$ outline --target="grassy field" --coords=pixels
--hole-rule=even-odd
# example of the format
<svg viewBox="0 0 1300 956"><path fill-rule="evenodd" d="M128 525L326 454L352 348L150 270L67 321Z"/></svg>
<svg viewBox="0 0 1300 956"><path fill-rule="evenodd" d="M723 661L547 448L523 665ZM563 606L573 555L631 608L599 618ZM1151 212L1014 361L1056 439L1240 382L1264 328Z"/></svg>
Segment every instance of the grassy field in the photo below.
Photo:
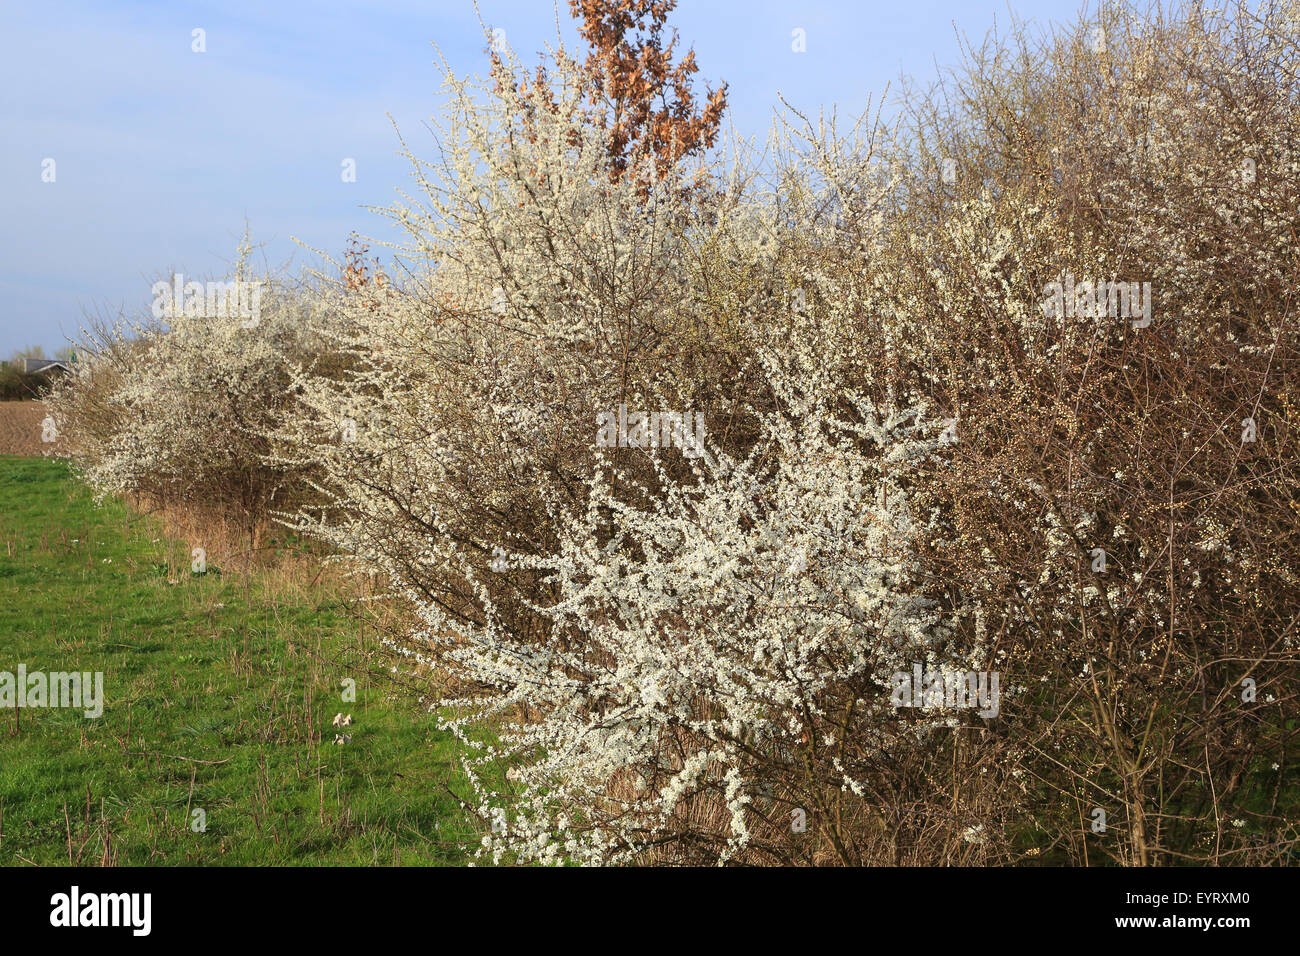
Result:
<svg viewBox="0 0 1300 956"><path fill-rule="evenodd" d="M159 522L114 503L97 508L63 463L51 459L0 457L0 670L104 672L104 715L94 720L71 708L0 708L0 865L458 864L479 835L456 803L458 768L450 739L383 678L373 681L360 661L374 640L324 588L289 587L271 572L191 574L188 545L163 538ZM356 680L356 702L344 702L340 688L345 678ZM336 713L352 714L353 724L341 730L331 725ZM350 734L351 742L335 744L337 733Z"/></svg>

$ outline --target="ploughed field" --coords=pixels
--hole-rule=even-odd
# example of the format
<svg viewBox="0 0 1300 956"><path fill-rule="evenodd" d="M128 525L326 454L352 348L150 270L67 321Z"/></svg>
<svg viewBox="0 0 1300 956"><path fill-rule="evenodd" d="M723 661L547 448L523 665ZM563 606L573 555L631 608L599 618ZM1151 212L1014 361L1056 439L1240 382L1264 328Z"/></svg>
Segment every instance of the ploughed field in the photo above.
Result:
<svg viewBox="0 0 1300 956"><path fill-rule="evenodd" d="M34 401L10 401L0 402L0 455L40 455L56 449L58 442L42 442L42 423L46 415L43 403Z"/></svg>

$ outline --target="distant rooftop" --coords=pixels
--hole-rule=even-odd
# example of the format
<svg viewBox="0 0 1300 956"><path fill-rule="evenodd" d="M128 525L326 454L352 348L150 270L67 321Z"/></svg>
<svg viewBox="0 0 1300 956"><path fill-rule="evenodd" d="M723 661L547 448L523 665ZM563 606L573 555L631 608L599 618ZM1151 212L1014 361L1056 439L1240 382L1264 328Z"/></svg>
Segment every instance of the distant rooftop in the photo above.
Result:
<svg viewBox="0 0 1300 956"><path fill-rule="evenodd" d="M24 360L24 371L29 374L34 373L41 373L59 369L66 372L71 370L68 363L62 360L50 359L33 359L29 358Z"/></svg>

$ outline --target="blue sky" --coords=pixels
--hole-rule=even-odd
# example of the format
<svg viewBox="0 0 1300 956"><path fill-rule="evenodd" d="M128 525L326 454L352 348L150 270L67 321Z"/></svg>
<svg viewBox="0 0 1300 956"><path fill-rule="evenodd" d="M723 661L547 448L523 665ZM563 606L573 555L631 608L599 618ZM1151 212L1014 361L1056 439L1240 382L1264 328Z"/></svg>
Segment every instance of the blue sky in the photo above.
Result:
<svg viewBox="0 0 1300 956"><path fill-rule="evenodd" d="M0 1L0 359L23 345L60 346L78 329L85 315L137 314L148 307L152 280L177 271L203 278L224 275L246 221L271 267L311 261L291 239L338 254L350 231L392 239L367 205L386 205L410 179L387 114L391 113L417 156L432 153L425 122L436 107L435 42L459 73L484 72L484 40L472 0L144 2ZM958 58L958 33L976 40L1014 15L1043 26L1075 20L1083 0L812 0L681 0L671 20L697 55L701 81L730 83L731 121L741 135L763 136L779 91L802 110L837 105L842 115L856 114L905 73L925 83ZM552 0L479 0L483 23L505 30L508 43L528 62L556 33ZM566 1L560 0L560 26L577 43ZM807 53L792 52L792 30L805 30ZM356 182L342 182L343 159L356 161ZM206 53L191 51L195 28L205 30ZM54 159L54 182L41 181L46 159Z"/></svg>

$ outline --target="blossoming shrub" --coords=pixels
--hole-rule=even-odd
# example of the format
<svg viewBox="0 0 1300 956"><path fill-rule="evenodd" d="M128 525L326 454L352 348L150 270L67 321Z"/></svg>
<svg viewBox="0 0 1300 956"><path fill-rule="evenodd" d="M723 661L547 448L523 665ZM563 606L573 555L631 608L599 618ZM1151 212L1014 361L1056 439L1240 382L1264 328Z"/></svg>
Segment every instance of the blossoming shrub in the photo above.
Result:
<svg viewBox="0 0 1300 956"><path fill-rule="evenodd" d="M509 58L498 58L495 75L479 89L449 76L447 120L440 132L444 162L434 170L412 156L421 193L388 213L410 236L402 250L405 278L364 297L336 287L328 309L342 318L333 340L353 364L352 373L332 379L304 374L298 411L283 431L277 453L287 462L320 467L329 506L301 519L348 553L367 555L382 571L403 577L421 596L468 609L472 596L447 556L469 554L486 570L497 548L541 547L554 535L545 502L555 497L576 499L595 459L596 413L627 408L710 412L713 395L684 388L685 376L672 374L696 361L708 333L682 323L673 306L686 298L687 233L718 201L686 185L683 171L642 166L611 183L607 148L585 116L585 86L565 83L563 69L550 87L516 83Z"/></svg>
<svg viewBox="0 0 1300 956"><path fill-rule="evenodd" d="M615 470L593 474L588 499L580 509L560 507L558 544L549 554L509 554L503 575L538 575L552 596L534 608L549 624L545 641L530 641L498 617L490 588L476 587L484 623L470 627L431 603L421 607L425 639L465 669L485 692L447 703L459 712L449 723L478 754L474 765L507 763L517 784L498 816L498 795L481 791L483 815L505 823L484 845L541 860L714 862L731 858L788 860L794 818L819 820L828 857L856 863L858 830L892 768L932 729L955 718L901 723L887 692L892 674L939 655L979 667L982 649L968 646L954 659L943 610L914 578L913 539L926 531L911 513L902 482L937 446L937 429L916 409L894 412L828 389L807 364L804 376L771 378L784 409L763 418L760 440L744 461L720 453L703 455L692 482L678 483L661 474L663 493L632 505L614 487L628 477ZM500 743L484 747L468 732L486 719L501 729Z"/></svg>
<svg viewBox="0 0 1300 956"><path fill-rule="evenodd" d="M957 533L926 545L925 565L957 595L981 609L1007 680L1028 689L1000 727L1025 770L1036 822L1075 863L1109 857L1125 863L1277 861L1294 852L1297 830L1285 778L1296 710L1297 506L1300 460L1293 384L1297 366L1295 210L1300 191L1295 102L1300 31L1295 4L1253 13L1235 8L1144 20L1121 8L1036 45L1028 36L976 50L952 98L916 98L910 116L916 134L892 163L901 180L885 235L861 270L837 269L872 300L861 334L883 355L873 374L880 387L921 388L941 414L958 420L950 466L915 496L919 505L940 509ZM1149 284L1126 311L1111 282Z"/></svg>
<svg viewBox="0 0 1300 956"><path fill-rule="evenodd" d="M913 860L923 830L955 860L988 852L962 836L1003 811L974 799L957 811L899 820L934 797L926 761L950 767L981 759L982 730L956 760L949 737L928 732L958 717L900 716L890 700L890 676L917 663L979 670L988 662L980 640L952 643L947 616L964 613L913 574L917 529L942 534L909 510L906 483L936 447L943 427L903 394L872 402L845 388L847 370L861 364L850 300L825 298L814 312L785 294L804 264L777 250L814 234L831 243L844 231L829 208L882 188L865 166L850 177L824 162L792 208L779 208L756 170L738 169L730 186L700 167L653 168L644 155L611 182L607 151L561 51L545 86L518 82L509 56L494 59L494 75L478 88L449 75L437 167L413 159L421 195L388 212L409 234L401 269L407 278L363 298L337 288L327 312L344 317L336 339L355 364L353 375L295 380L299 404L276 439L283 462L317 469L323 505L298 512L294 524L385 575L418 614L419 625L393 642L415 660L448 671L457 690L442 702L445 719L470 745L473 776L502 761L514 769L514 790L476 794L491 854L545 860L697 862ZM707 429L700 447L599 447L597 422L620 407L702 414ZM500 742L481 750L472 729L489 723Z"/></svg>
<svg viewBox="0 0 1300 956"><path fill-rule="evenodd" d="M1121 6L1046 38L1022 34L975 49L950 90L911 98L898 125L877 130L865 119L846 132L787 110L764 156L701 157L654 136L639 150L593 97L591 74L558 49L549 68L529 74L504 50L478 85L448 75L436 164L411 157L415 188L386 212L407 236L383 281L351 271L273 309L261 332L189 321L108 341L54 406L96 485L265 507L387 581L406 614L389 632L392 647L439 678L425 698L465 744L486 857L539 861L694 863L1284 862L1294 858L1297 580L1296 273L1298 9L1282 4L1140 16ZM918 669L1001 678L1002 700L986 710L899 706L897 675ZM605 437L610 416L669 410L706 425L657 447Z"/></svg>
<svg viewBox="0 0 1300 956"><path fill-rule="evenodd" d="M302 474L268 462L268 431L276 426L290 401L290 369L304 362L317 364L329 352L313 331L328 325L319 316L309 317L312 299L283 281L265 279L256 314L232 307L207 315L186 315L182 302L165 318L96 326L83 332L86 340L78 349L78 374L58 386L47 403L88 482L102 495L129 493L172 505L191 506L238 520L254 540L266 525L272 501L293 505ZM251 273L243 255L232 280L251 288Z"/></svg>

